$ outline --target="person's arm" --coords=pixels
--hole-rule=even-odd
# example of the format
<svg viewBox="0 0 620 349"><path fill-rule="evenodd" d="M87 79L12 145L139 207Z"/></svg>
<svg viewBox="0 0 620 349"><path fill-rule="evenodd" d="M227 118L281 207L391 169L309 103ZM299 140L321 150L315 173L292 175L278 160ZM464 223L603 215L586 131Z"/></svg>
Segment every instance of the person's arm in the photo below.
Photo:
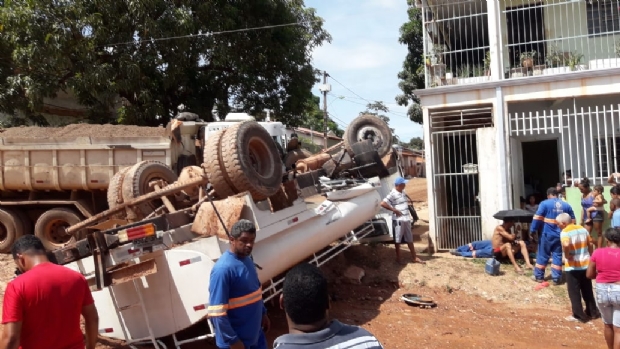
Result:
<svg viewBox="0 0 620 349"><path fill-rule="evenodd" d="M608 183L614 185L616 184L616 177L620 177L620 173L612 173L608 179Z"/></svg>
<svg viewBox="0 0 620 349"><path fill-rule="evenodd" d="M544 218L546 215L546 208L545 210L546 205L542 204L540 204L533 218L532 222L530 226L530 232L536 232L542 229Z"/></svg>
<svg viewBox="0 0 620 349"><path fill-rule="evenodd" d="M570 247L571 245L570 240L567 233L562 232L561 235L561 242L562 248L564 255L567 260L571 260L573 259L573 255L571 253Z"/></svg>
<svg viewBox="0 0 620 349"><path fill-rule="evenodd" d="M216 337L220 341L228 345L231 349L244 348L243 344L234 330L231 325L227 314L229 299L229 292L230 288L228 275L226 270L222 269L213 269L210 276L209 293L209 305L207 309L208 316L214 328Z"/></svg>
<svg viewBox="0 0 620 349"><path fill-rule="evenodd" d="M2 339L0 343L0 349L18 349L20 345L20 341L22 326L22 322L21 321L15 322L6 323L3 328Z"/></svg>
<svg viewBox="0 0 620 349"><path fill-rule="evenodd" d="M590 259L588 267L586 271L586 277L590 279L596 279L597 275L596 264L597 255L597 251L595 250Z"/></svg>
<svg viewBox="0 0 620 349"><path fill-rule="evenodd" d="M571 223L574 224L576 223L576 219L575 214L572 208L573 207L568 204L565 205L568 206L567 211L567 212L571 218Z"/></svg>
<svg viewBox="0 0 620 349"><path fill-rule="evenodd" d="M97 310L95 304L92 304L82 307L81 315L84 317L85 325L86 349L95 349L97 343L98 337L98 333L99 319Z"/></svg>
<svg viewBox="0 0 620 349"><path fill-rule="evenodd" d="M18 349L20 345L20 341L22 326L23 314L22 303L22 299L15 289L14 285L11 281L6 288L3 301L2 316L2 323L4 326L0 343L0 349Z"/></svg>
<svg viewBox="0 0 620 349"><path fill-rule="evenodd" d="M395 209L391 204L391 194L389 194L381 203L381 207L385 208L385 209L390 211L394 213L399 217L402 216L402 212L399 212L401 211Z"/></svg>
<svg viewBox="0 0 620 349"><path fill-rule="evenodd" d="M498 229L498 233L504 238L509 241L513 241L516 239L516 235L514 234L512 234L506 231L502 228L503 229Z"/></svg>

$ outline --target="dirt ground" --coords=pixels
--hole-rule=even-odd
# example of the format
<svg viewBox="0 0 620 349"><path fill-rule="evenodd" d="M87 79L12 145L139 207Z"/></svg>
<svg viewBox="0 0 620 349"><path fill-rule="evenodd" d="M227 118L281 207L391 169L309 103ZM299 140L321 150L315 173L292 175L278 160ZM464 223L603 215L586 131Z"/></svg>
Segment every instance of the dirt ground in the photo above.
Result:
<svg viewBox="0 0 620 349"><path fill-rule="evenodd" d="M387 245L354 246L322 267L332 286L332 303L331 316L347 323L362 326L374 334L386 348L577 348L605 348L600 319L586 324L567 322L564 318L570 314L566 286L551 286L539 291L534 290L535 283L528 278L532 274L517 276L508 265L502 265L502 275L493 277L484 274L484 261L453 257L445 254L419 254L429 262L425 265L416 264L400 265L394 262L394 247ZM287 330L284 314L275 304L267 304L272 322L272 329L268 334L269 343ZM425 180L417 179L408 184L408 193L415 202L421 218L425 219L425 202L418 198L426 198ZM414 293L431 297L439 304L436 308L422 309L406 305L398 299L405 293ZM0 296L4 295L4 290L14 271L11 259L7 256L0 256ZM352 284L342 275L349 265L361 267L366 271L361 284ZM113 349L128 348L117 342L101 339L98 349ZM183 349L216 348L213 344L198 342L183 346ZM416 229L428 229L424 222ZM170 339L163 339L172 349Z"/></svg>

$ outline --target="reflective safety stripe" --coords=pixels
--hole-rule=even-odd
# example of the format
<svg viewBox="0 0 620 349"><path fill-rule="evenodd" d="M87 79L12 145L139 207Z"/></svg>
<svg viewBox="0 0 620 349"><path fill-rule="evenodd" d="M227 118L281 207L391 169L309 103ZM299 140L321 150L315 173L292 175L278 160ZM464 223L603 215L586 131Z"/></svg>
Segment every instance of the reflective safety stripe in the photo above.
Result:
<svg viewBox="0 0 620 349"><path fill-rule="evenodd" d="M100 328L99 333L112 333L114 331L113 328L103 328L105 329L101 329Z"/></svg>
<svg viewBox="0 0 620 349"><path fill-rule="evenodd" d="M535 267L539 269L544 269L547 267L544 265L536 264Z"/></svg>
<svg viewBox="0 0 620 349"><path fill-rule="evenodd" d="M546 223L553 224L557 224L557 221L555 219L551 219L545 218L544 221Z"/></svg>
<svg viewBox="0 0 620 349"><path fill-rule="evenodd" d="M195 257L181 261L180 260L179 264L181 267L194 263L199 262L202 260L201 256L196 256L198 257Z"/></svg>
<svg viewBox="0 0 620 349"><path fill-rule="evenodd" d="M262 290L259 286L259 289L245 296L235 298L231 298L228 305L229 309L233 309L245 306L251 304L252 304L262 299Z"/></svg>
<svg viewBox="0 0 620 349"><path fill-rule="evenodd" d="M536 220L543 220L544 218L542 216L538 215L534 215L533 219Z"/></svg>
<svg viewBox="0 0 620 349"><path fill-rule="evenodd" d="M562 266L553 265L552 263L551 268L553 269L562 271L560 270L562 270Z"/></svg>
<svg viewBox="0 0 620 349"><path fill-rule="evenodd" d="M212 317L225 316L227 313L227 309L229 309L229 305L216 305L214 306L208 306L207 309L207 313L208 317ZM201 306L197 306L193 308L197 311L202 309L195 309L200 307Z"/></svg>

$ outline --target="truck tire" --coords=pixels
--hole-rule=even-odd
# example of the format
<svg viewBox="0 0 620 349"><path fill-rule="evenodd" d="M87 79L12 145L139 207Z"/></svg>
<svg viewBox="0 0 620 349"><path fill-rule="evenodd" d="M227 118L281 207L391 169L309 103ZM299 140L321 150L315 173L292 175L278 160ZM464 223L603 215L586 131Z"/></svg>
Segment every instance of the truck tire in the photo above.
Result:
<svg viewBox="0 0 620 349"><path fill-rule="evenodd" d="M131 166L122 169L113 176L110 182L107 192L107 200L109 209L115 208L117 206L123 203L123 199L122 188L123 183L126 173L130 170ZM125 211L123 211L118 213L111 216L113 218L124 219L126 215Z"/></svg>
<svg viewBox="0 0 620 349"><path fill-rule="evenodd" d="M78 213L73 210L65 208L55 208L45 212L36 220L34 231L35 236L40 238L46 250L51 251L58 249L69 243L73 243L84 235L81 231L71 236L65 234L63 230L79 222L83 219Z"/></svg>
<svg viewBox="0 0 620 349"><path fill-rule="evenodd" d="M348 126L343 137L344 139L345 147L348 151L352 151L351 146L356 143L367 139L371 140L374 148L378 153L380 158L381 157L385 156L390 150L392 146L393 136L388 124L378 117L373 115L363 115L353 120Z"/></svg>
<svg viewBox="0 0 620 349"><path fill-rule="evenodd" d="M283 165L274 142L270 135L257 121L246 121L228 128L221 141L221 159L225 165L227 174L237 193L248 191L255 201L264 200L278 192L282 183Z"/></svg>
<svg viewBox="0 0 620 349"><path fill-rule="evenodd" d="M14 242L20 237L24 234L24 228L21 220L19 216L15 212L10 210L0 209L0 253L9 253Z"/></svg>
<svg viewBox="0 0 620 349"><path fill-rule="evenodd" d="M156 161L143 161L132 166L123 179L122 188L123 199L125 203L138 197L154 191L148 184L154 180L161 180L165 182L164 185L173 184L178 178L175 172L163 163ZM153 201L134 206L133 210L137 215L139 219L144 218L163 204L158 200ZM169 200L174 200L171 196Z"/></svg>
<svg viewBox="0 0 620 349"><path fill-rule="evenodd" d="M227 129L223 129L212 134L207 139L204 149L204 168L211 185L220 199L222 199L235 194L235 193L228 177L224 164L221 160L220 152L222 139Z"/></svg>
<svg viewBox="0 0 620 349"><path fill-rule="evenodd" d="M294 168L295 163L300 160L312 156L313 154L309 151L305 149L295 149L290 151L285 155L284 160L284 166L285 164L287 170Z"/></svg>

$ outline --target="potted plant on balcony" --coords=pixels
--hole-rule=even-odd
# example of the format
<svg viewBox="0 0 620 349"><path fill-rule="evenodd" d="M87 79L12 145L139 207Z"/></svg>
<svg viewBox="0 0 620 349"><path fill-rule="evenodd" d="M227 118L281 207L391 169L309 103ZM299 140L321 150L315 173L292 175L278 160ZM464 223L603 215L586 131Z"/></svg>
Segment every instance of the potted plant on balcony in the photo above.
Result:
<svg viewBox="0 0 620 349"><path fill-rule="evenodd" d="M579 54L574 52L570 52L567 58L567 62L571 71L582 70L586 70L586 65L582 64L581 63L581 62L583 58L583 54Z"/></svg>
<svg viewBox="0 0 620 349"><path fill-rule="evenodd" d="M470 79L471 73L472 73L472 69L470 65L468 64L464 64L457 70L459 78L457 80L457 84L460 84L458 85L473 83Z"/></svg>
<svg viewBox="0 0 620 349"><path fill-rule="evenodd" d="M570 68L568 66L568 58L567 53L561 51L558 47L554 45L549 50L546 55L545 58L546 67L543 71L543 75L553 75L565 73L570 72Z"/></svg>
<svg viewBox="0 0 620 349"><path fill-rule="evenodd" d="M484 75L486 76L490 76L491 74L490 68L491 60L490 50L487 50L485 55L484 62Z"/></svg>
<svg viewBox="0 0 620 349"><path fill-rule="evenodd" d="M433 61L431 67L431 71L433 76L441 79L444 78L446 70L446 66L444 63L444 56L445 50L443 45L438 45L433 48L431 54Z"/></svg>
<svg viewBox="0 0 620 349"><path fill-rule="evenodd" d="M534 65L534 59L536 58L537 54L538 53L534 50L531 51L521 52L520 57L521 63L524 68L532 68Z"/></svg>

